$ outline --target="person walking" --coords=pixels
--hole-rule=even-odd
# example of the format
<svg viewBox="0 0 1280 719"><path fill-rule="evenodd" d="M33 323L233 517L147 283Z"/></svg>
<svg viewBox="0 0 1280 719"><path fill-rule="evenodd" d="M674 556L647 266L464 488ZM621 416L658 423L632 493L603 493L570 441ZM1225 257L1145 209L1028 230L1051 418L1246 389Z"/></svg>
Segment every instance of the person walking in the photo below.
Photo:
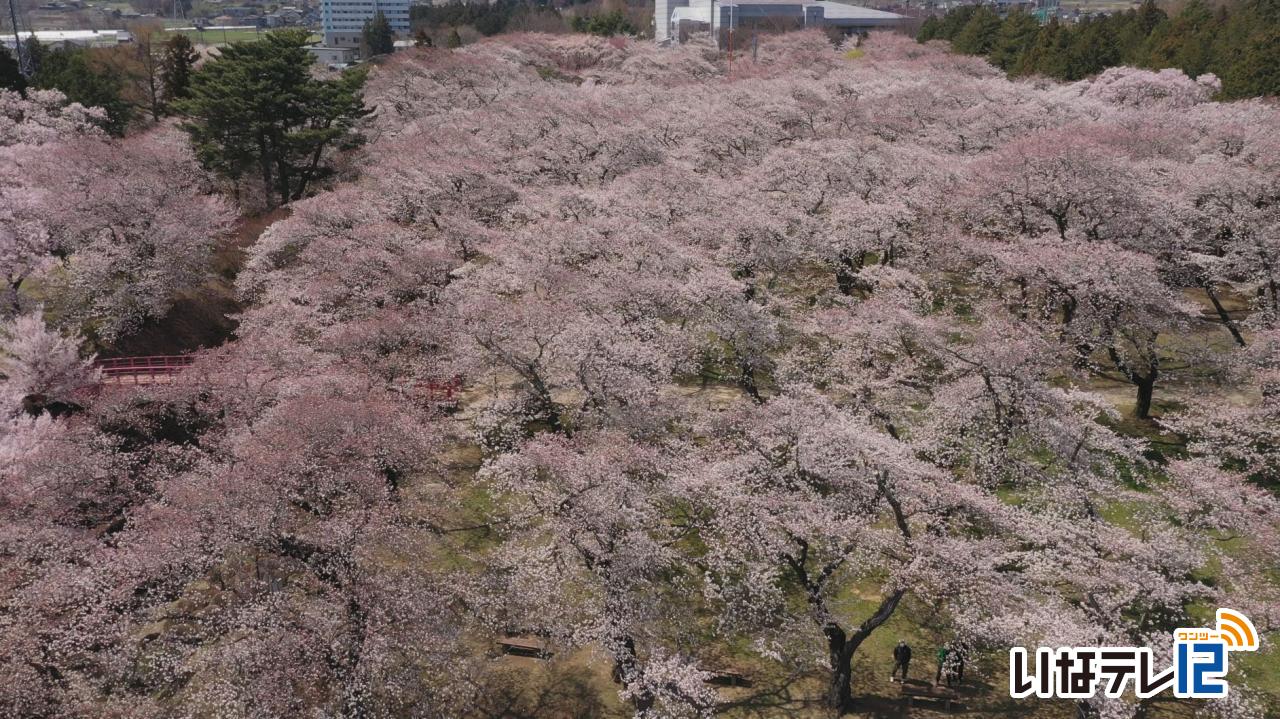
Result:
<svg viewBox="0 0 1280 719"><path fill-rule="evenodd" d="M891 675L891 683L895 681L900 668L901 670L901 680L904 684L907 680L909 669L909 665L911 658L911 648L905 641L900 639L893 651L894 665Z"/></svg>
<svg viewBox="0 0 1280 719"><path fill-rule="evenodd" d="M953 674L956 685L962 685L965 666L964 654L958 650L953 650L951 656L953 667Z"/></svg>
<svg viewBox="0 0 1280 719"><path fill-rule="evenodd" d="M947 661L950 651L949 646L944 644L937 652L937 670L935 678L935 685L941 684L943 680L944 672L947 668Z"/></svg>

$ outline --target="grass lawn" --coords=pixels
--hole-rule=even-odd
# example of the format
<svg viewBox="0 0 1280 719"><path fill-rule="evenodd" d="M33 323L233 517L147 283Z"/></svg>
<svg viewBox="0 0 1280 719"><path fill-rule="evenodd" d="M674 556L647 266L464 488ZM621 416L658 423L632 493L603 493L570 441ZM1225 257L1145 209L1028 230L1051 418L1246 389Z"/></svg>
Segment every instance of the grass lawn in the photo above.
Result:
<svg viewBox="0 0 1280 719"><path fill-rule="evenodd" d="M267 29L206 30L202 31L186 29L188 30L169 31L187 35L195 44L216 45L222 45L234 42L250 42L262 39L269 33ZM314 42L319 42L320 35L313 35L310 39Z"/></svg>

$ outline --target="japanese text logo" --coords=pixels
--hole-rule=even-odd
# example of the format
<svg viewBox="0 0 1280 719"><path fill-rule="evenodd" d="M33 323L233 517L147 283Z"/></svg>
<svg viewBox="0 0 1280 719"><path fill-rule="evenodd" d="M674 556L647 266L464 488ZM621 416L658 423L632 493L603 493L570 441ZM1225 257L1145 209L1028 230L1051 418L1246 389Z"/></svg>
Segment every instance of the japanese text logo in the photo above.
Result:
<svg viewBox="0 0 1280 719"><path fill-rule="evenodd" d="M1036 675L1030 675L1027 650L1021 647L1010 649L1010 695L1015 698L1027 697L1085 699L1096 695L1100 689L1108 697L1120 697L1132 683L1132 692L1139 698L1149 698L1172 687L1175 696L1181 698L1212 698L1226 696L1229 688L1225 678L1229 668L1228 661L1231 652L1258 650L1259 636L1251 621L1243 613L1227 608L1218 608L1216 616L1216 628L1182 628L1174 631L1173 666L1161 669L1154 666L1151 649L1146 647L1066 647L1055 649L1041 647L1036 650Z"/></svg>

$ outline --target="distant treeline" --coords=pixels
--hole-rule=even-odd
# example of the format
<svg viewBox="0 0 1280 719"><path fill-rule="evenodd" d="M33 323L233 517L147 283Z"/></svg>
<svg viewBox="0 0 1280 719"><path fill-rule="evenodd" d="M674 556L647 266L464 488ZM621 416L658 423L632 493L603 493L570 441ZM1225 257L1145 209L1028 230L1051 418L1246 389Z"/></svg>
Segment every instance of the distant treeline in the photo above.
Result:
<svg viewBox="0 0 1280 719"><path fill-rule="evenodd" d="M917 40L946 39L956 52L984 56L1011 75L1039 74L1070 81L1082 79L1119 64L1152 69L1179 68L1191 77L1212 72L1222 80L1224 98L1280 95L1280 0L1247 0L1214 7L1201 0L1192 0L1172 17L1149 0L1138 8L1104 17L1087 18L1073 25L1059 23L1055 17L1042 26L1033 15L1018 9L1002 18L988 5L961 6L943 16L927 18L917 36Z"/></svg>
<svg viewBox="0 0 1280 719"><path fill-rule="evenodd" d="M164 38L152 27L139 25L133 28L135 42L112 47L96 48L44 46L33 35L23 42L22 53L28 60L33 71L29 78L21 74L18 57L6 47L0 45L0 89L26 94L27 89L58 90L70 101L105 110L106 117L101 122L102 128L113 135L123 136L133 121L149 115L154 121L166 114L169 101L183 98L198 55L187 37L178 33Z"/></svg>

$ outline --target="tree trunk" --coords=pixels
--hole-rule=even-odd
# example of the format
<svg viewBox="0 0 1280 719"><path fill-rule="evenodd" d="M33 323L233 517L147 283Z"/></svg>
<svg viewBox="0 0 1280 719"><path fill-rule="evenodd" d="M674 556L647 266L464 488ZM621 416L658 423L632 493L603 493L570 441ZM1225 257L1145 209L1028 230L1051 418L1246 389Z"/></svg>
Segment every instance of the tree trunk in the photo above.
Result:
<svg viewBox="0 0 1280 719"><path fill-rule="evenodd" d="M8 279L8 289L7 298L11 307L11 311L16 314L21 310L21 302L20 287L25 278L25 275L15 278L11 275Z"/></svg>
<svg viewBox="0 0 1280 719"><path fill-rule="evenodd" d="M839 716L844 714L851 704L851 660L853 655L845 633L836 623L829 623L822 629L828 640L829 658L831 677L827 694L827 706Z"/></svg>
<svg viewBox="0 0 1280 719"><path fill-rule="evenodd" d="M836 271L836 279L837 287L841 294L848 296L853 296L856 285L856 275L844 265L842 264L837 266Z"/></svg>
<svg viewBox="0 0 1280 719"><path fill-rule="evenodd" d="M299 177L298 186L291 196L293 200L297 200L302 199L311 180L315 175L318 170L323 151L326 145L325 141L317 144L311 155L308 164L302 170ZM323 127L328 128L328 122Z"/></svg>
<svg viewBox="0 0 1280 719"><path fill-rule="evenodd" d="M749 363L740 358L738 362L739 374L739 384L757 404L763 404L764 400L759 391L758 385L755 380L754 369Z"/></svg>
<svg viewBox="0 0 1280 719"><path fill-rule="evenodd" d="M264 133L260 132L258 142L260 168L268 209L273 209L277 206L273 199L273 194L275 187L272 170L273 162L272 155ZM286 199L281 197L282 202Z"/></svg>
<svg viewBox="0 0 1280 719"><path fill-rule="evenodd" d="M884 597L876 612L859 626L853 634L849 635L833 621L828 621L823 627L823 632L828 641L829 661L832 673L827 695L827 705L839 716L844 714L850 707L852 700L851 686L852 674L852 660L861 644L872 632L883 624L892 616L905 593L904 589L899 589Z"/></svg>
<svg viewBox="0 0 1280 719"><path fill-rule="evenodd" d="M1202 285L1217 314L1236 342L1241 347L1245 347L1246 343L1238 327L1227 311L1223 306L1213 288L1212 283L1206 281Z"/></svg>
<svg viewBox="0 0 1280 719"><path fill-rule="evenodd" d="M1266 257L1266 251L1260 244L1257 249L1261 252L1261 266L1264 274L1267 278L1265 289L1260 289L1259 294L1265 298L1269 289L1270 299L1270 307L1272 311L1280 311L1280 287L1277 283L1275 274L1272 270L1271 264Z"/></svg>
<svg viewBox="0 0 1280 719"><path fill-rule="evenodd" d="M1113 364L1129 382L1137 388L1137 394L1134 415L1137 419L1149 420L1155 385L1159 375L1160 366L1156 348L1156 336L1152 335L1146 342L1145 373L1139 372L1138 369L1129 365L1114 346L1107 346L1107 353Z"/></svg>
<svg viewBox="0 0 1280 719"><path fill-rule="evenodd" d="M551 430L558 433L564 431L559 405L555 402L549 389L535 365L528 364L521 373L529 383L536 402L539 415L548 425Z"/></svg>
<svg viewBox="0 0 1280 719"><path fill-rule="evenodd" d="M858 253L856 259L847 252L841 252L838 258L836 270L837 289L846 296L852 296L859 287L857 274L861 269L865 260L865 252Z"/></svg>
<svg viewBox="0 0 1280 719"><path fill-rule="evenodd" d="M351 635L351 643L341 655L341 663L335 668L343 689L343 703L342 716L346 719L364 719L371 713L366 705L367 686L359 676L359 666L362 660L367 626L367 615L363 607L353 594L347 601L347 612Z"/></svg>
<svg viewBox="0 0 1280 719"><path fill-rule="evenodd" d="M1133 381L1137 388L1137 395L1134 414L1137 419L1149 419L1153 397L1156 378L1156 372L1154 371L1147 375L1135 375Z"/></svg>
<svg viewBox="0 0 1280 719"><path fill-rule="evenodd" d="M282 155L277 155L276 161L277 191L282 205L290 202L291 198L291 193L290 189L293 181L287 159Z"/></svg>
<svg viewBox="0 0 1280 719"><path fill-rule="evenodd" d="M619 641L622 650L615 656L613 673L615 681L622 684L624 688L629 688L640 678L640 670L639 661L636 654L634 640L627 635ZM652 710L656 700L651 691L641 690L632 693L631 702L637 715L644 714Z"/></svg>

